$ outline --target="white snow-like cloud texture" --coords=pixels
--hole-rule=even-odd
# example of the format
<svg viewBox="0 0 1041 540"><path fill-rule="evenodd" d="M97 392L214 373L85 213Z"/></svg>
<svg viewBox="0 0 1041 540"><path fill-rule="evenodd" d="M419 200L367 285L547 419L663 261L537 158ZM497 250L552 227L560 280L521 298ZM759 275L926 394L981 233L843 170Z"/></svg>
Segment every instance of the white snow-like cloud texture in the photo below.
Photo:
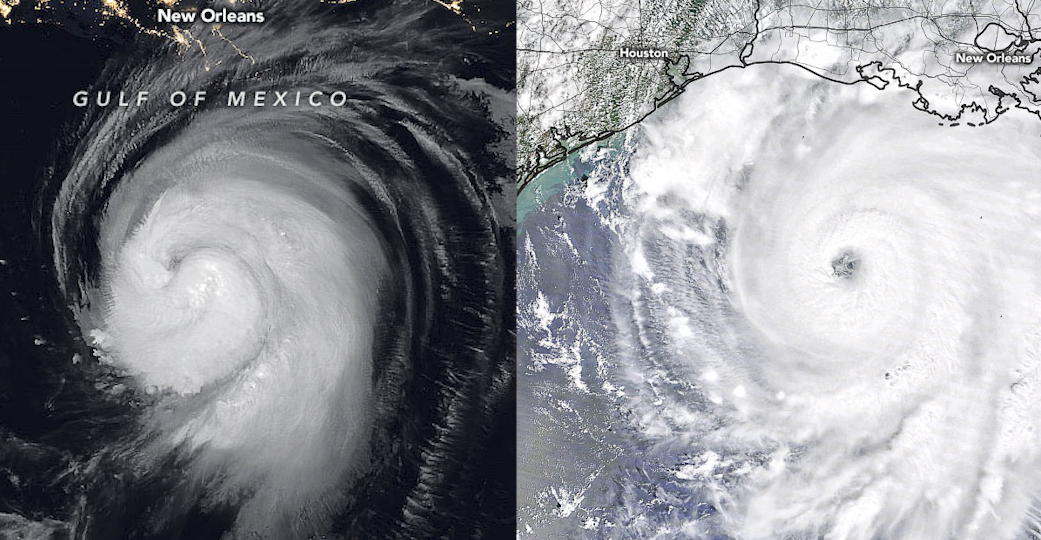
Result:
<svg viewBox="0 0 1041 540"><path fill-rule="evenodd" d="M111 62L93 91L150 91L151 99L141 107L92 107L70 148L68 163L58 163L50 225L55 272L86 342L121 383L111 393L136 412L133 427L93 458L82 509L71 528L84 537L174 537L208 519L229 538L310 538L323 533L393 538L439 535L469 537L497 523L483 512L513 512L487 491L477 500L477 486L498 485L496 469L478 467L502 410L511 410L512 346L509 336L512 242L509 195L513 154L500 152L513 135L495 112L514 103L509 92L488 82L507 70L481 55L480 36L440 6L402 3L340 8L317 4L267 4L268 24L227 27L219 37L203 25L194 32L214 41L202 52L141 35L142 51ZM316 106L229 107L225 100L232 91L342 92L346 102ZM174 108L162 98L173 91L207 91L207 103Z"/></svg>
<svg viewBox="0 0 1041 540"><path fill-rule="evenodd" d="M635 315L633 342L655 348L654 367L637 359L622 370L637 389L662 368L695 384L698 395L657 393L655 406L646 394L634 393L630 405L641 418L664 418L666 423L645 421L645 436L659 444L687 444L728 460L729 470L689 465L679 476L711 493L728 535L741 539L820 538L831 540L917 539L1020 539L1038 528L1037 496L1041 493L1041 154L1036 118L1009 116L982 128L939 126L936 118L907 107L900 90L826 84L790 69L765 67L724 74L704 82L697 95L679 99L644 125L625 193L628 217L621 228L626 250L616 265L615 285L621 299Z"/></svg>

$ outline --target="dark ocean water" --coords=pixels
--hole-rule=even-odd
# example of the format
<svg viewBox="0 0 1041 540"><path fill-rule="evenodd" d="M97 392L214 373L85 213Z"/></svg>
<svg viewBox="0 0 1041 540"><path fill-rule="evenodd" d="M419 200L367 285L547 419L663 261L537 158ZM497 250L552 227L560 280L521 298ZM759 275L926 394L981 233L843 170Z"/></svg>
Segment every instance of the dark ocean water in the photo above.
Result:
<svg viewBox="0 0 1041 540"><path fill-rule="evenodd" d="M253 55L254 64L212 41L208 53L184 52L161 38L115 32L112 41L82 39L56 29L3 30L2 66L18 75L5 93L0 151L4 235L0 242L0 341L0 509L4 532L38 538L214 538L255 533L280 538L324 534L328 537L437 538L493 537L514 533L513 223L512 208L512 131L495 116L502 100L513 100L513 34L475 32L466 21L435 4L364 2L347 6L266 4L272 23L259 28L225 26L222 35ZM351 201L352 223L362 222L388 266L368 287L378 301L371 324L372 346L357 354L371 358L370 380L360 382L373 397L354 411L330 409L342 400L315 400L316 414L271 421L293 421L301 452L293 453L291 441L277 443L284 453L260 460L249 446L253 431L269 442L281 432L255 420L237 426L235 447L192 443L170 428L201 429L226 380L192 398L153 391L119 365L99 363L86 330L105 318L106 280L117 263L107 248L131 237L110 234L112 215L143 216L168 183L136 174L162 163L175 166L208 152L235 152L241 164L257 152L327 174L311 178ZM71 93L84 88L163 91L205 89L214 95L229 91L312 89L347 92L351 104L342 108L230 111L218 107L171 110L159 99L135 110L72 107ZM365 458L302 508L274 506L258 518L249 503L281 489L307 489L303 479L271 480L278 463L317 472L329 458L329 478L337 479L343 462L313 449L343 444L327 437L339 421L357 416L371 422L363 443ZM290 284L305 291L307 283L266 281L267 335L276 337ZM478 27L497 29L512 16L512 4L485 4ZM234 252L235 244L224 247L253 272L267 264ZM280 194L316 201L318 191L299 186ZM308 378L285 384L301 397L292 404L308 399ZM184 249L213 248L204 238L195 238ZM336 222L339 212L326 197L325 216ZM206 147L206 137L233 128ZM295 317L290 324L325 324ZM262 165L253 180L266 182Z"/></svg>

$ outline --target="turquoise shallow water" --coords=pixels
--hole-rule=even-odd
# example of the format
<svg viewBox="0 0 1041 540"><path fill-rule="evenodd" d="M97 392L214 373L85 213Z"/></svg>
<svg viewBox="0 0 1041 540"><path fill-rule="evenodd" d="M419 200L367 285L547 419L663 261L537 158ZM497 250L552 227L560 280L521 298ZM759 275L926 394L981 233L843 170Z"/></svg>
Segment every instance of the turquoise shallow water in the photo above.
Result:
<svg viewBox="0 0 1041 540"><path fill-rule="evenodd" d="M633 413L655 415L656 404L637 410L630 404L659 391L670 399L691 399L691 387L685 373L667 364L654 364L652 377L666 376L669 381L640 379L643 368L656 360L671 316L654 310L658 304L626 303L631 285L624 266L632 237L622 229L632 214L625 197L630 162L638 142L623 135L588 152L548 170L526 195L518 221L524 232L518 243L517 316L517 468L518 540L565 538L580 540L663 537L731 540L720 530L718 511L699 483L676 476L701 451L695 444L654 445ZM652 261L666 261L660 274L686 284L688 269L700 267L701 251L663 252L652 243L644 249Z"/></svg>
<svg viewBox="0 0 1041 540"><path fill-rule="evenodd" d="M578 160L577 156L571 156L566 160L548 169L535 178L517 197L517 219L518 223L517 234L520 235L526 215L537 208L548 198L558 193L564 185L575 177L574 173L573 162Z"/></svg>
<svg viewBox="0 0 1041 540"><path fill-rule="evenodd" d="M538 175L517 197L517 233L519 237L522 233L525 219L531 211L541 206L545 201L559 193L564 186L572 182L581 180L583 176L589 173L595 164L595 159L588 161L582 159L580 151L571 154L568 158ZM598 144L598 148L608 148L616 150L622 150L625 139L625 133L620 133Z"/></svg>

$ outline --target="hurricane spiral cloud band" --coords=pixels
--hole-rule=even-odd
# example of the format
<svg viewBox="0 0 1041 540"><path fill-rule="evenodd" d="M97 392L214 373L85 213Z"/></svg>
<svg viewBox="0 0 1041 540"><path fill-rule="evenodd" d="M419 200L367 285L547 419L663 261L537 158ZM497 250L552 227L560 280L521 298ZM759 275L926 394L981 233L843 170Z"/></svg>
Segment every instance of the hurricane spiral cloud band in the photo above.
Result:
<svg viewBox="0 0 1041 540"><path fill-rule="evenodd" d="M512 72L492 38L436 4L400 2L339 5L264 3L265 25L224 26L219 35L197 22L190 31L206 41L188 50L142 33L127 52L113 58L92 88L82 122L70 131L40 195L39 232L52 256L58 303L71 307L68 366L52 369L66 379L86 381L69 416L88 410L92 440L74 449L54 447L68 463L52 484L68 498L65 515L56 515L73 538L470 538L512 529L513 482L498 461L512 458L513 362ZM326 96L316 106L228 106L226 95L262 92ZM118 93L152 96L132 106L114 106ZM190 96L186 106L173 106L163 97L176 90ZM100 106L95 96L110 92L113 103ZM193 107L195 93L204 91L209 99Z"/></svg>
<svg viewBox="0 0 1041 540"><path fill-rule="evenodd" d="M1041 150L1031 118L1011 116L990 127L950 129L903 104L901 92L821 82L786 67L759 67L725 73L705 82L697 98L682 98L646 122L623 150L592 155L588 185L570 187L552 206L564 225L527 224L529 249L521 259L521 302L536 307L519 321L533 336L535 375L548 367L559 346L580 352L569 376L577 402L595 399L620 429L604 430L594 446L615 465L591 470L587 483L553 488L534 495L561 501L558 518L585 509L581 534L613 538L667 533L693 538L870 540L879 539L1025 539L1041 527L1037 504L1041 492L1038 385L1041 381L1041 282L1037 269L1041 256ZM610 254L608 266L570 274L574 288L597 287L610 316L575 320L577 297L561 294L541 281L547 263L535 246L545 243L565 251L595 244ZM574 224L592 219L588 232Z"/></svg>

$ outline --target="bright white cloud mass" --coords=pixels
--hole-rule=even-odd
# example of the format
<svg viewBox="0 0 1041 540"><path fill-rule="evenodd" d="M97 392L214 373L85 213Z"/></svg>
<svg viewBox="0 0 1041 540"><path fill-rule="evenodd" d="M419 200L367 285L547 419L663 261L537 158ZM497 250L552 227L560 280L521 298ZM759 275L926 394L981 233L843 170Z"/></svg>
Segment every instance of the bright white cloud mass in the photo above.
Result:
<svg viewBox="0 0 1041 540"><path fill-rule="evenodd" d="M1041 156L1036 119L1012 118L981 128L949 128L899 103L899 93L821 84L780 68L744 71L716 82L702 99L682 101L650 124L632 169L632 252L650 244L661 253L716 255L649 259L652 275L632 283L638 291L650 282L665 284L673 293L634 298L674 324L663 343L676 369L697 380L723 424L705 435L728 449L766 449L769 458L749 469L737 486L725 486L728 527L741 538L816 537L847 540L883 538L1016 538L1035 526L1033 506L1039 493L1041 346L1041 247ZM690 215L727 232L724 245L703 242L707 234L676 234L692 227ZM681 400L663 407L688 407Z"/></svg>
<svg viewBox="0 0 1041 540"><path fill-rule="evenodd" d="M599 282L610 299L609 322L576 319L576 294L557 298L536 271L551 264L537 247L521 257L535 287L545 291L543 329L531 325L543 348L532 353L538 374L548 365L583 365L555 359L559 348L584 347L597 359L598 371L579 376L602 409L620 411L626 428L595 437L617 465L594 471L584 486L583 528L611 538L665 532L695 538L872 540L1019 539L1039 529L1037 498L1041 493L1041 212L1041 124L1028 114L1007 114L992 125L949 127L907 105L907 91L828 83L789 66L759 66L715 75L641 124L621 152L595 155L587 187L572 187L544 205L561 216L557 229L541 228L537 216L524 226L542 242L588 243L574 223L591 214L614 252ZM621 485L615 498L597 498L599 482ZM626 447L636 446L647 462L628 463ZM644 484L657 486L642 499L637 495Z"/></svg>

